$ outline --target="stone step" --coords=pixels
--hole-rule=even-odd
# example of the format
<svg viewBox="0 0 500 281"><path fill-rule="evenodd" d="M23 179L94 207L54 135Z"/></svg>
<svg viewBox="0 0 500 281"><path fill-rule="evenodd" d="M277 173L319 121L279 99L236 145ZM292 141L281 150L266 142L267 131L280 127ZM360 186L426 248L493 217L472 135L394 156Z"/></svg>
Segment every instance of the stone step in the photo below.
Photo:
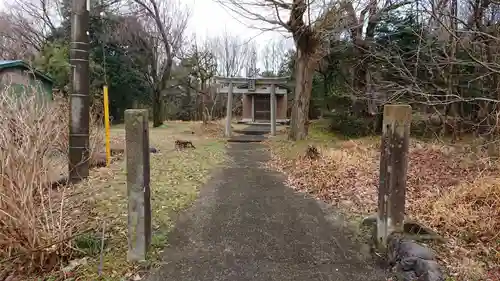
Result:
<svg viewBox="0 0 500 281"><path fill-rule="evenodd" d="M246 135L262 135L270 133L271 127L270 125L250 125L242 129L238 129L234 130L234 134L235 133Z"/></svg>
<svg viewBox="0 0 500 281"><path fill-rule="evenodd" d="M254 130L256 129L248 130L245 129L241 130L234 130L233 132L238 134L247 135L251 135L255 136L258 135L262 135L270 133L270 127L268 130L264 129L260 130Z"/></svg>
<svg viewBox="0 0 500 281"><path fill-rule="evenodd" d="M227 142L236 142L243 143L260 142L264 141L266 139L264 136L260 135L238 135L234 136L230 137L232 138L227 139Z"/></svg>

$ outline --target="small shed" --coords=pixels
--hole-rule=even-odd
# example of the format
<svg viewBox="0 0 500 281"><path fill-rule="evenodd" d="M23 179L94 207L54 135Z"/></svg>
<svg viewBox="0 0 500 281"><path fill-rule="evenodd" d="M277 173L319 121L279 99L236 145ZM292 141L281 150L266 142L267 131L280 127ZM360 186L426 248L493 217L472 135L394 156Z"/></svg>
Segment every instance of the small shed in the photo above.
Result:
<svg viewBox="0 0 500 281"><path fill-rule="evenodd" d="M276 102L276 123L285 123L289 121L287 114L288 91L286 85L290 77L262 77L254 78L232 77L216 77L216 82L222 85L218 88L219 93L229 94L229 83L233 84L231 91L232 94L242 94L242 117L241 122L246 123L266 123L271 122L271 92L274 91Z"/></svg>
<svg viewBox="0 0 500 281"><path fill-rule="evenodd" d="M43 95L52 100L53 80L48 76L38 71L22 60L0 60L0 90L2 91L7 88L11 89L14 93L19 94L29 92L35 92Z"/></svg>
<svg viewBox="0 0 500 281"><path fill-rule="evenodd" d="M226 137L231 137L231 126L233 103L233 94L243 94L242 104L243 102L243 122L252 123L258 122L261 123L270 123L272 137L276 135L276 123L287 123L287 89L283 87L289 80L289 77L260 77L256 78L230 77L215 77L216 83L219 84L218 93L227 94L226 121L225 133Z"/></svg>

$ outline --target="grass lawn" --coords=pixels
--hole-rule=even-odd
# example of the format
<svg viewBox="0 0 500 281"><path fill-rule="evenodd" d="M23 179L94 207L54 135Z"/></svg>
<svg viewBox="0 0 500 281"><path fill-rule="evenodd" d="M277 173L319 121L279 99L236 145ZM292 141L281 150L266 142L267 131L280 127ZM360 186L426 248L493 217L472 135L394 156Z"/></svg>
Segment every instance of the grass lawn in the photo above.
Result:
<svg viewBox="0 0 500 281"><path fill-rule="evenodd" d="M151 195L153 215L152 221L153 227L152 247L148 264L135 265L127 263L127 195L125 158L117 159L108 167L91 170L89 181L76 185L74 194L79 200L85 202L80 210L80 216L86 220L85 226L95 229L90 232L74 239L74 245L82 254L78 257L71 257L79 265L62 279L61 272L43 280L139 280L141 270L155 265L159 258L161 250L168 242L168 234L174 223L172 219L176 213L186 208L196 199L199 188L209 177L211 171L222 165L225 157L223 141L215 137L203 134L200 123L184 122L166 122L161 128L150 128L150 146L157 148L159 153L151 154ZM123 125L118 125L111 128L112 146L124 148L125 131ZM174 150L175 139L191 140L197 149ZM105 240L102 271L100 279L98 273L102 232L103 228Z"/></svg>

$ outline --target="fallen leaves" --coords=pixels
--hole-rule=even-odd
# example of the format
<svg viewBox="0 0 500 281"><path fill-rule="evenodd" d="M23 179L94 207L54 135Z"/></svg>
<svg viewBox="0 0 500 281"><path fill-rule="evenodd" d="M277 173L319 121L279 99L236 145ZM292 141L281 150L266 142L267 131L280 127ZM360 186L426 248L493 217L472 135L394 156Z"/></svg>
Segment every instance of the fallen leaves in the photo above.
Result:
<svg viewBox="0 0 500 281"><path fill-rule="evenodd" d="M71 260L68 265L62 268L62 270L64 273L68 273L72 271L78 267L79 266L87 264L87 257L85 257L81 259Z"/></svg>
<svg viewBox="0 0 500 281"><path fill-rule="evenodd" d="M492 269L500 263L500 179L496 163L449 146L428 144L414 140L410 148L407 187L407 215L429 226L451 241L442 248L441 258L451 271L457 273L459 280L467 280L468 272L477 268ZM288 184L294 189L309 193L320 199L331 203L351 214L364 215L376 212L379 160L380 155L378 142L373 139L366 139L317 143L321 157L315 161L303 156L305 149L303 143L292 143L281 140L270 141L272 160L268 163L272 168L285 172L288 176ZM472 260L470 267L463 267L463 257ZM315 146L314 140L307 143Z"/></svg>

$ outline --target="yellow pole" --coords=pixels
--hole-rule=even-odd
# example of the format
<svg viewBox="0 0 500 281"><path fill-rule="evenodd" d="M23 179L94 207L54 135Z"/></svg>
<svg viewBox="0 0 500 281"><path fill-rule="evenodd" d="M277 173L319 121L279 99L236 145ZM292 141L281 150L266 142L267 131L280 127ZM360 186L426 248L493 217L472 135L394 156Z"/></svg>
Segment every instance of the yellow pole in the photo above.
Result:
<svg viewBox="0 0 500 281"><path fill-rule="evenodd" d="M105 85L104 87L103 85L104 104L105 134L106 154L106 165L109 166L110 164L111 153L110 146L110 126L109 119L110 121L109 112L109 104L108 91L108 87Z"/></svg>

